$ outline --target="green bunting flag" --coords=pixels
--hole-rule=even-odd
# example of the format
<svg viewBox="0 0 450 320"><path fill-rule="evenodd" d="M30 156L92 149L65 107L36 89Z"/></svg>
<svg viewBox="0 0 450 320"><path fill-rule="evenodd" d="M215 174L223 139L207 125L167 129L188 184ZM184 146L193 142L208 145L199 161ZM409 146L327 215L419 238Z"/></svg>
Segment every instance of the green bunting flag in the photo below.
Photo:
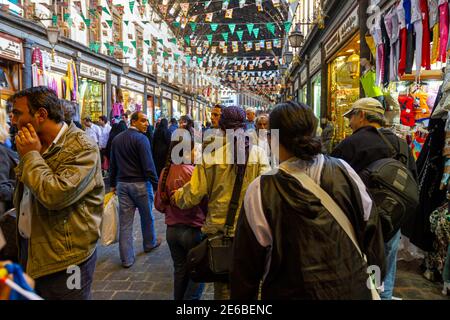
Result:
<svg viewBox="0 0 450 320"><path fill-rule="evenodd" d="M148 2L148 0L142 0L142 5L144 5L145 6Z"/></svg>
<svg viewBox="0 0 450 320"><path fill-rule="evenodd" d="M91 19L84 19L84 21L86 25L87 28L88 26L88 29L91 25Z"/></svg>
<svg viewBox="0 0 450 320"><path fill-rule="evenodd" d="M240 31L236 31L236 33L239 39L239 41L242 41L243 36L244 32L243 30L238 30Z"/></svg>
<svg viewBox="0 0 450 320"><path fill-rule="evenodd" d="M135 49L137 46L137 41L131 41L131 43Z"/></svg>
<svg viewBox="0 0 450 320"><path fill-rule="evenodd" d="M163 51L162 55L164 58L169 56L169 54L165 51Z"/></svg>
<svg viewBox="0 0 450 320"><path fill-rule="evenodd" d="M111 17L111 14L108 9L107 7L102 7L102 11L110 15Z"/></svg>
<svg viewBox="0 0 450 320"><path fill-rule="evenodd" d="M124 20L124 22L128 27L129 21L128 20Z"/></svg>
<svg viewBox="0 0 450 320"><path fill-rule="evenodd" d="M126 55L128 53L129 49L129 47L127 46L125 46L123 47L123 51Z"/></svg>
<svg viewBox="0 0 450 320"><path fill-rule="evenodd" d="M217 29L218 27L218 24L216 23L211 23L213 24L210 24L211 29L214 33Z"/></svg>
<svg viewBox="0 0 450 320"><path fill-rule="evenodd" d="M97 13L96 9L89 9L89 13L93 16L96 16L97 14Z"/></svg>
<svg viewBox="0 0 450 320"><path fill-rule="evenodd" d="M271 32L275 37L275 27L274 23L268 23L267 22L266 27L270 33Z"/></svg>
<svg viewBox="0 0 450 320"><path fill-rule="evenodd" d="M178 54L174 53L174 58L177 62L180 56L180 54Z"/></svg>
<svg viewBox="0 0 450 320"><path fill-rule="evenodd" d="M73 20L70 16L67 20L67 21L69 28L71 28L73 24Z"/></svg>
<svg viewBox="0 0 450 320"><path fill-rule="evenodd" d="M228 32L225 32L221 34L225 42L228 42L228 36L229 36Z"/></svg>
<svg viewBox="0 0 450 320"><path fill-rule="evenodd" d="M189 66L191 60L191 56L187 55L189 56L186 56L186 62Z"/></svg>
<svg viewBox="0 0 450 320"><path fill-rule="evenodd" d="M203 61L203 58L197 58L197 64L200 66Z"/></svg>
<svg viewBox="0 0 450 320"><path fill-rule="evenodd" d="M190 22L190 26L192 30L192 32L195 32L196 30L197 23L193 22Z"/></svg>
<svg viewBox="0 0 450 320"><path fill-rule="evenodd" d="M150 50L149 53L153 58L156 54L157 53L153 50Z"/></svg>
<svg viewBox="0 0 450 320"><path fill-rule="evenodd" d="M130 1L129 4L130 12L133 13L133 10L135 5L135 1Z"/></svg>
<svg viewBox="0 0 450 320"><path fill-rule="evenodd" d="M252 35L253 27L254 29L254 24L250 23L246 24L249 34Z"/></svg>
<svg viewBox="0 0 450 320"><path fill-rule="evenodd" d="M209 35L206 35L208 41L210 46L212 44L213 34L208 34Z"/></svg>
<svg viewBox="0 0 450 320"><path fill-rule="evenodd" d="M188 46L190 46L191 40L189 36L185 36L184 39Z"/></svg>
<svg viewBox="0 0 450 320"><path fill-rule="evenodd" d="M144 40L144 43L149 46L150 46L150 40Z"/></svg>
<svg viewBox="0 0 450 320"><path fill-rule="evenodd" d="M70 14L66 13L63 15L63 20L66 21L70 18Z"/></svg>
<svg viewBox="0 0 450 320"><path fill-rule="evenodd" d="M174 23L173 21L173 26L177 28L179 28L181 25L181 23L176 21Z"/></svg>
<svg viewBox="0 0 450 320"><path fill-rule="evenodd" d="M113 20L106 20L106 21L108 24L110 28L112 28L113 22Z"/></svg>
<svg viewBox="0 0 450 320"><path fill-rule="evenodd" d="M177 39L175 38L170 38L169 41L174 44L178 43L177 42Z"/></svg>
<svg viewBox="0 0 450 320"><path fill-rule="evenodd" d="M286 33L287 33L289 32L292 25L292 22L288 21L287 21L285 22L284 23L284 28Z"/></svg>
<svg viewBox="0 0 450 320"><path fill-rule="evenodd" d="M253 31L255 38L257 38L259 33L259 28L254 28Z"/></svg>
<svg viewBox="0 0 450 320"><path fill-rule="evenodd" d="M235 30L236 24L229 24L228 26L231 33L233 35Z"/></svg>
<svg viewBox="0 0 450 320"><path fill-rule="evenodd" d="M163 45L163 39L162 38L158 38L157 41L161 44Z"/></svg>
<svg viewBox="0 0 450 320"><path fill-rule="evenodd" d="M119 41L118 44L118 45L122 50L124 46L124 42L123 41Z"/></svg>

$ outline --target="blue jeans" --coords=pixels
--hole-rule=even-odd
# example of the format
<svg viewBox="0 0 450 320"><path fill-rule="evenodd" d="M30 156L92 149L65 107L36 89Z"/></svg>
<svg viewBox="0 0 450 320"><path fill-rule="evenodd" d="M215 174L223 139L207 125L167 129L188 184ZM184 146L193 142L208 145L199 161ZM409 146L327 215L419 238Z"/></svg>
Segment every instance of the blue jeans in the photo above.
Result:
<svg viewBox="0 0 450 320"><path fill-rule="evenodd" d="M401 231L398 231L396 235L390 240L385 244L386 269L386 274L384 280L384 291L380 294L381 300L392 300L393 293L395 282L396 277L397 261L397 255L401 237Z"/></svg>
<svg viewBox="0 0 450 320"><path fill-rule="evenodd" d="M174 268L174 300L200 300L204 289L204 284L195 283L190 279L186 269L187 253L188 255L189 250L199 244L202 236L200 228L195 228L183 225L178 225L174 226L168 226L166 236L173 262Z"/></svg>
<svg viewBox="0 0 450 320"><path fill-rule="evenodd" d="M121 260L124 266L129 266L133 264L135 260L135 255L133 245L133 226L136 208L138 208L140 216L144 251L150 250L157 245L156 233L154 226L154 218L152 213L153 201L154 199L152 186L150 182L126 183L120 181L117 185L117 193L119 200L119 247Z"/></svg>

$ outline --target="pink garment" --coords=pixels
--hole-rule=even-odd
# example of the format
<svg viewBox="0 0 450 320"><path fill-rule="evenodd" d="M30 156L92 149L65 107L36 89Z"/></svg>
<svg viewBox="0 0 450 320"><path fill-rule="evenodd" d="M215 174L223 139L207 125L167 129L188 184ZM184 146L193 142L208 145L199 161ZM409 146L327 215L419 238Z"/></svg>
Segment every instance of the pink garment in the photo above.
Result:
<svg viewBox="0 0 450 320"><path fill-rule="evenodd" d="M379 73L377 76L377 86L381 86L382 79L384 79L385 69L385 59L386 59L384 47L383 45L379 45L377 48L377 61L379 61Z"/></svg>
<svg viewBox="0 0 450 320"><path fill-rule="evenodd" d="M113 104L112 109L112 113L113 117L120 116L118 117L122 116L123 113L124 115L124 109L122 103L119 103L117 102Z"/></svg>
<svg viewBox="0 0 450 320"><path fill-rule="evenodd" d="M438 57L437 61L446 62L447 51L447 47L449 32L449 7L447 3L444 3L439 6L440 19L439 23L440 29L440 45Z"/></svg>
<svg viewBox="0 0 450 320"><path fill-rule="evenodd" d="M195 167L191 165L173 165L170 166L169 173L167 177L165 189L161 191L163 176L166 169L164 169L161 173L158 185L158 189L155 196L155 208L162 213L165 214L165 221L167 225L171 226L179 224L200 228L204 225L206 215L207 199L203 199L202 203L191 209L183 210L162 201L162 195L163 191L169 198L173 191L176 191L190 181L193 172Z"/></svg>

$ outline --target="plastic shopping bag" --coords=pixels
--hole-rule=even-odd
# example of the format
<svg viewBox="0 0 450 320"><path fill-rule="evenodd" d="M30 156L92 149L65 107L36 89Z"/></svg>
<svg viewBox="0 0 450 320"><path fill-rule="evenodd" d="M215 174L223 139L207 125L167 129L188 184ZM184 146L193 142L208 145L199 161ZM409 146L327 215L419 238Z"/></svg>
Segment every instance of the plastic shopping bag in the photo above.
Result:
<svg viewBox="0 0 450 320"><path fill-rule="evenodd" d="M102 245L107 246L111 245L118 242L119 220L119 203L117 195L113 193L108 193L105 197L103 218L101 225L101 241Z"/></svg>

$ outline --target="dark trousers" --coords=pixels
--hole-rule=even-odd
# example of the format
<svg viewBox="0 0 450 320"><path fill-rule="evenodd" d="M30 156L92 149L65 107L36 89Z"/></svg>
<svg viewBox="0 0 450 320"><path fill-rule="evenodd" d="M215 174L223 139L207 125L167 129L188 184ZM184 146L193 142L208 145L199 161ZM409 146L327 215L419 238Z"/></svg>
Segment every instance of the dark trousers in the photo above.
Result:
<svg viewBox="0 0 450 320"><path fill-rule="evenodd" d="M71 270L70 274L66 270L45 276L36 279L36 291L40 296L46 300L91 300L91 288L97 257L96 249L89 259L79 265L78 266L80 272L78 273ZM73 279L79 274L80 278L79 289L71 287L77 281Z"/></svg>
<svg viewBox="0 0 450 320"><path fill-rule="evenodd" d="M183 225L177 225L175 226L168 226L166 236L174 266L174 300L200 300L204 289L204 284L196 283L189 278L186 268L187 255L190 249L191 249L200 243L202 236L200 228L196 228Z"/></svg>

